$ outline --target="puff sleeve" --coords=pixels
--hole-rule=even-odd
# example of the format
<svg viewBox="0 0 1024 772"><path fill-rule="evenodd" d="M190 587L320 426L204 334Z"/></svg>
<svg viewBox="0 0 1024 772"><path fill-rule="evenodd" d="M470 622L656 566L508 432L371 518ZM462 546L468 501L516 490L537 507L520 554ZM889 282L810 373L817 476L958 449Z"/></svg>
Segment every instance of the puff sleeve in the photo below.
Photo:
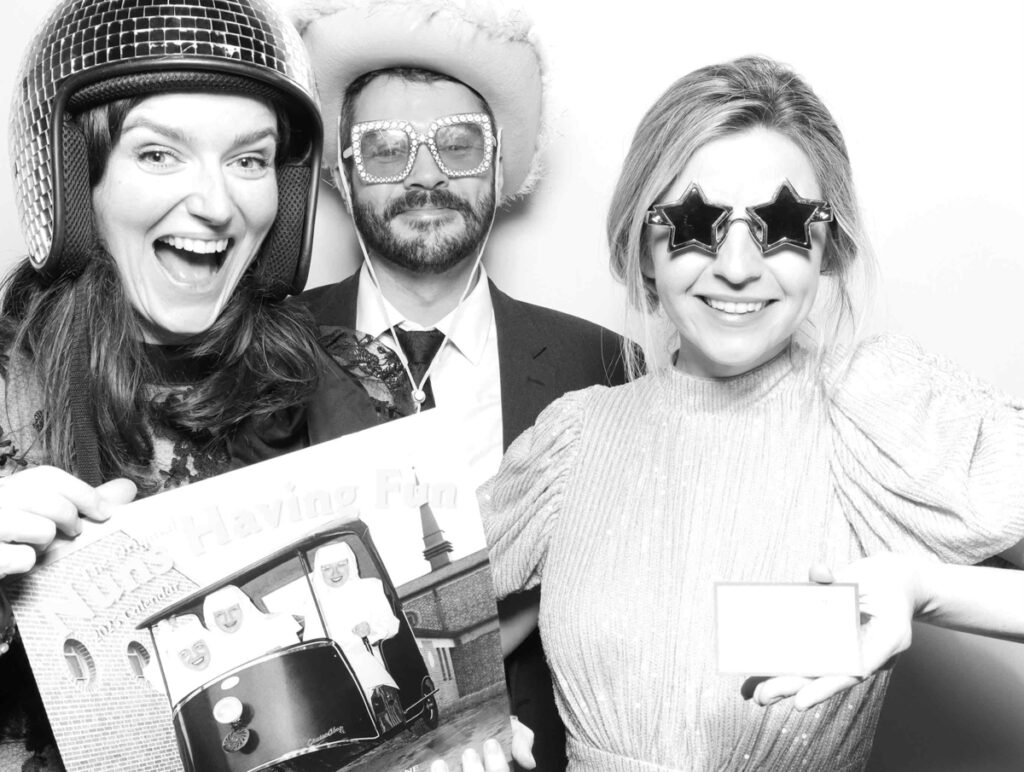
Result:
<svg viewBox="0 0 1024 772"><path fill-rule="evenodd" d="M555 401L541 413L535 425L521 434L506 452L496 476L480 487L478 495L485 532L490 549L491 567L498 598L532 587L540 582L552 533L557 523L567 484L577 458L582 424L582 392L574 392Z"/></svg>
<svg viewBox="0 0 1024 772"><path fill-rule="evenodd" d="M913 342L893 335L868 340L858 348L830 392L829 416L834 432L832 471L843 510L867 554L879 551L926 552L948 562L973 563L1000 552L1024 538L1024 403L1001 394L943 358L927 354Z"/></svg>

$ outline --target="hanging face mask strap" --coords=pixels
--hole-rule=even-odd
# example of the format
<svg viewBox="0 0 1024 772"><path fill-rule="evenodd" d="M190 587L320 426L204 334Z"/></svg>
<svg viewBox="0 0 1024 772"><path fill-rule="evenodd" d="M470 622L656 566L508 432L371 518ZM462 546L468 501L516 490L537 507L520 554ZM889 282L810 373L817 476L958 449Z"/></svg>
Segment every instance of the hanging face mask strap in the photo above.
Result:
<svg viewBox="0 0 1024 772"><path fill-rule="evenodd" d="M355 217L354 211L356 204L351 180L343 165L341 151L341 135L338 131L338 163L336 171L343 193L349 200L353 226L364 262L376 291L376 298L383 318L388 319L388 328L395 345L394 349L401 362L413 392L415 409L418 414L425 397L424 387L449 340L449 334L445 333L441 343L419 382L413 377L406 353L398 342L399 338L388 313L383 291ZM453 312L452 322L448 329L453 329L459 318L464 303L475 284L485 249L494 225L498 201L498 167L500 163L501 133L500 127L496 133L491 181L492 204L488 224L464 288Z"/></svg>

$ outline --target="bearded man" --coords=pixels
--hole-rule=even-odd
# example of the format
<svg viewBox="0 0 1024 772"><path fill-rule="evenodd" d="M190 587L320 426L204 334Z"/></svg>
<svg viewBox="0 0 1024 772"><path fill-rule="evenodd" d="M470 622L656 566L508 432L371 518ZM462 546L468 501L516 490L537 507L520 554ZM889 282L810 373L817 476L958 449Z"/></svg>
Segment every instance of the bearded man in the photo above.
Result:
<svg viewBox="0 0 1024 772"><path fill-rule="evenodd" d="M488 278L481 260L498 205L527 193L535 182L543 97L542 65L529 22L520 11L503 15L456 4L321 0L295 19L314 63L327 130L325 160L352 217L365 259L360 270L342 282L307 291L301 297L322 326L351 327L375 338L398 354L419 408L443 405L469 441L471 470L481 484L496 472L503 452L549 403L569 391L597 384L614 385L625 381L620 336L579 318L510 298ZM503 646L508 652L506 663L513 712L537 733L533 750L538 770L558 770L566 767L564 730L554 707L550 678L536 632L521 643L514 620L537 615L538 594L525 592L522 597L500 603Z"/></svg>

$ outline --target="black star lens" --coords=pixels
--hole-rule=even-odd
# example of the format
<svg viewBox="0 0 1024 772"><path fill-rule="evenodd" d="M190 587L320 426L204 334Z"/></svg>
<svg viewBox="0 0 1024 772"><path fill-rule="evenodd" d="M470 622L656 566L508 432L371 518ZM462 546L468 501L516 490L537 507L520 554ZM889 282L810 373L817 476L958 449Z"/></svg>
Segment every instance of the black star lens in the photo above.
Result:
<svg viewBox="0 0 1024 772"><path fill-rule="evenodd" d="M819 210L826 206L825 202L816 200L799 198L789 181L785 181L780 187L772 201L762 205L748 208L748 213L754 220L762 225L761 241L762 251L766 253L774 249L789 246L811 250L810 223L823 218L818 216Z"/></svg>
<svg viewBox="0 0 1024 772"><path fill-rule="evenodd" d="M673 204L658 206L654 208L667 222L671 226L670 249L675 250L690 246L697 246L713 253L717 251L719 230L729 215L730 210L707 202L698 186L693 184L687 190L679 201Z"/></svg>

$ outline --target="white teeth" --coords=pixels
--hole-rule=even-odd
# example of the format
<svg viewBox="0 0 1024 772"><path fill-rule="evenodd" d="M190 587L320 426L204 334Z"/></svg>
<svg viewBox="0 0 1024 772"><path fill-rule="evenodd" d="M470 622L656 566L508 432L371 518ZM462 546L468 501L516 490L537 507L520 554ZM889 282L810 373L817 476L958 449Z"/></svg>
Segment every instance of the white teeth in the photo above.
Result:
<svg viewBox="0 0 1024 772"><path fill-rule="evenodd" d="M753 302L741 302L723 301L711 298L704 298L704 301L711 307L716 310L726 313L739 315L753 313L761 310L767 305L767 301Z"/></svg>
<svg viewBox="0 0 1024 772"><path fill-rule="evenodd" d="M174 248L199 254L208 254L226 251L230 239L206 240L170 236L158 239L158 241L165 243Z"/></svg>

